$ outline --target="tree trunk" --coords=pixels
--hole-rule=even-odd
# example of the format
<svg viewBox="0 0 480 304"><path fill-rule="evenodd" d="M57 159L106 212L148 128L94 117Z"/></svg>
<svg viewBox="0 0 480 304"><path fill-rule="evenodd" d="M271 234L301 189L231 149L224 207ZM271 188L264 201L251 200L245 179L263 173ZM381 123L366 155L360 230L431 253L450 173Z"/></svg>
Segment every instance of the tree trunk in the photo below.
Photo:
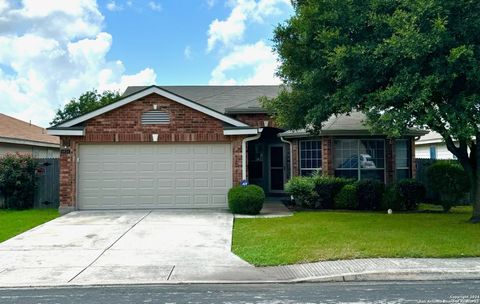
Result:
<svg viewBox="0 0 480 304"><path fill-rule="evenodd" d="M470 198L473 208L472 216L469 222L476 223L480 223L480 143L480 133L477 133L475 142L472 142L470 146L470 156L468 153L467 145L466 141L460 141L458 147L456 147L451 137L444 137L448 150L457 157L460 163L464 169L469 179L471 185Z"/></svg>

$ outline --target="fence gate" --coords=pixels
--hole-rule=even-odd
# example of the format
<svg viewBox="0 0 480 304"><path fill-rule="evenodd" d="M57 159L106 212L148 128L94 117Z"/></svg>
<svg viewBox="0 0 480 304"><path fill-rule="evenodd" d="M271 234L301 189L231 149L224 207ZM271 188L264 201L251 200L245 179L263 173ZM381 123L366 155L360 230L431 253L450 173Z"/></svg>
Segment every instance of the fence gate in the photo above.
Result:
<svg viewBox="0 0 480 304"><path fill-rule="evenodd" d="M35 191L34 200L34 208L59 208L59 158L42 158L40 159L36 159L37 163L37 169L36 173L37 179L37 186Z"/></svg>

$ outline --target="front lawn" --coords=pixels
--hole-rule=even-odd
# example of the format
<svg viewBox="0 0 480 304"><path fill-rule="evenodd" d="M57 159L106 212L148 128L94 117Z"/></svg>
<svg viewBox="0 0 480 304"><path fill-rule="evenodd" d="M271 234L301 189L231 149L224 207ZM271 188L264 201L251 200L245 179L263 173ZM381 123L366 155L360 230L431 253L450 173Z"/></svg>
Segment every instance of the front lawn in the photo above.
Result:
<svg viewBox="0 0 480 304"><path fill-rule="evenodd" d="M297 212L292 217L261 219L235 219L233 238L233 251L243 259L257 266L279 265L329 260L380 257L463 257L480 256L480 225L471 224L467 222L471 214L471 207L463 207L453 208L450 214L432 211L425 212L430 206L423 206L419 209L424 212L415 213L397 213L390 215L382 213L368 212L341 211Z"/></svg>
<svg viewBox="0 0 480 304"><path fill-rule="evenodd" d="M43 223L51 220L59 216L57 209L34 209L30 210L24 210L20 211L10 210L0 210L0 243L19 234Z"/></svg>

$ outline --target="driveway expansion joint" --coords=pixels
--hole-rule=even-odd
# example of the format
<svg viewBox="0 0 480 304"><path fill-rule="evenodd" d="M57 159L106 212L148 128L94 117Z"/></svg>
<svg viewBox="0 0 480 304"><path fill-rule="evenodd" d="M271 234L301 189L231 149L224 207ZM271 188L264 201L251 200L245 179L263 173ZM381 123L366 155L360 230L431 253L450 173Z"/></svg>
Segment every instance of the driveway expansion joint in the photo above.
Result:
<svg viewBox="0 0 480 304"><path fill-rule="evenodd" d="M175 265L174 264L166 280L169 281L174 270L175 269Z"/></svg>
<svg viewBox="0 0 480 304"><path fill-rule="evenodd" d="M138 224L146 218L146 217L152 213L152 210L149 211L144 215L130 227L116 239L106 248L89 264L83 269L68 281L69 284L86 270L91 267L94 263L98 261L102 255L103 255L112 247L122 238L129 232Z"/></svg>

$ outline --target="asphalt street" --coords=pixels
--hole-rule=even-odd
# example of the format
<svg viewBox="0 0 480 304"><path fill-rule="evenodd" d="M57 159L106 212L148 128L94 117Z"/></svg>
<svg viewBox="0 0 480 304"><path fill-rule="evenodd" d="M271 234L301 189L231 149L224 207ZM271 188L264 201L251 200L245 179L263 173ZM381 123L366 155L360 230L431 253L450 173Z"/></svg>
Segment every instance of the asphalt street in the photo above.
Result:
<svg viewBox="0 0 480 304"><path fill-rule="evenodd" d="M79 303L85 304L94 303L116 304L131 303L457 303L465 304L480 303L480 281L465 280L464 281L398 282L371 282L337 283L267 284L209 285L205 284L187 285L172 285L138 286L131 285L117 286L93 287L45 288L37 289L0 289L0 303L4 304Z"/></svg>

